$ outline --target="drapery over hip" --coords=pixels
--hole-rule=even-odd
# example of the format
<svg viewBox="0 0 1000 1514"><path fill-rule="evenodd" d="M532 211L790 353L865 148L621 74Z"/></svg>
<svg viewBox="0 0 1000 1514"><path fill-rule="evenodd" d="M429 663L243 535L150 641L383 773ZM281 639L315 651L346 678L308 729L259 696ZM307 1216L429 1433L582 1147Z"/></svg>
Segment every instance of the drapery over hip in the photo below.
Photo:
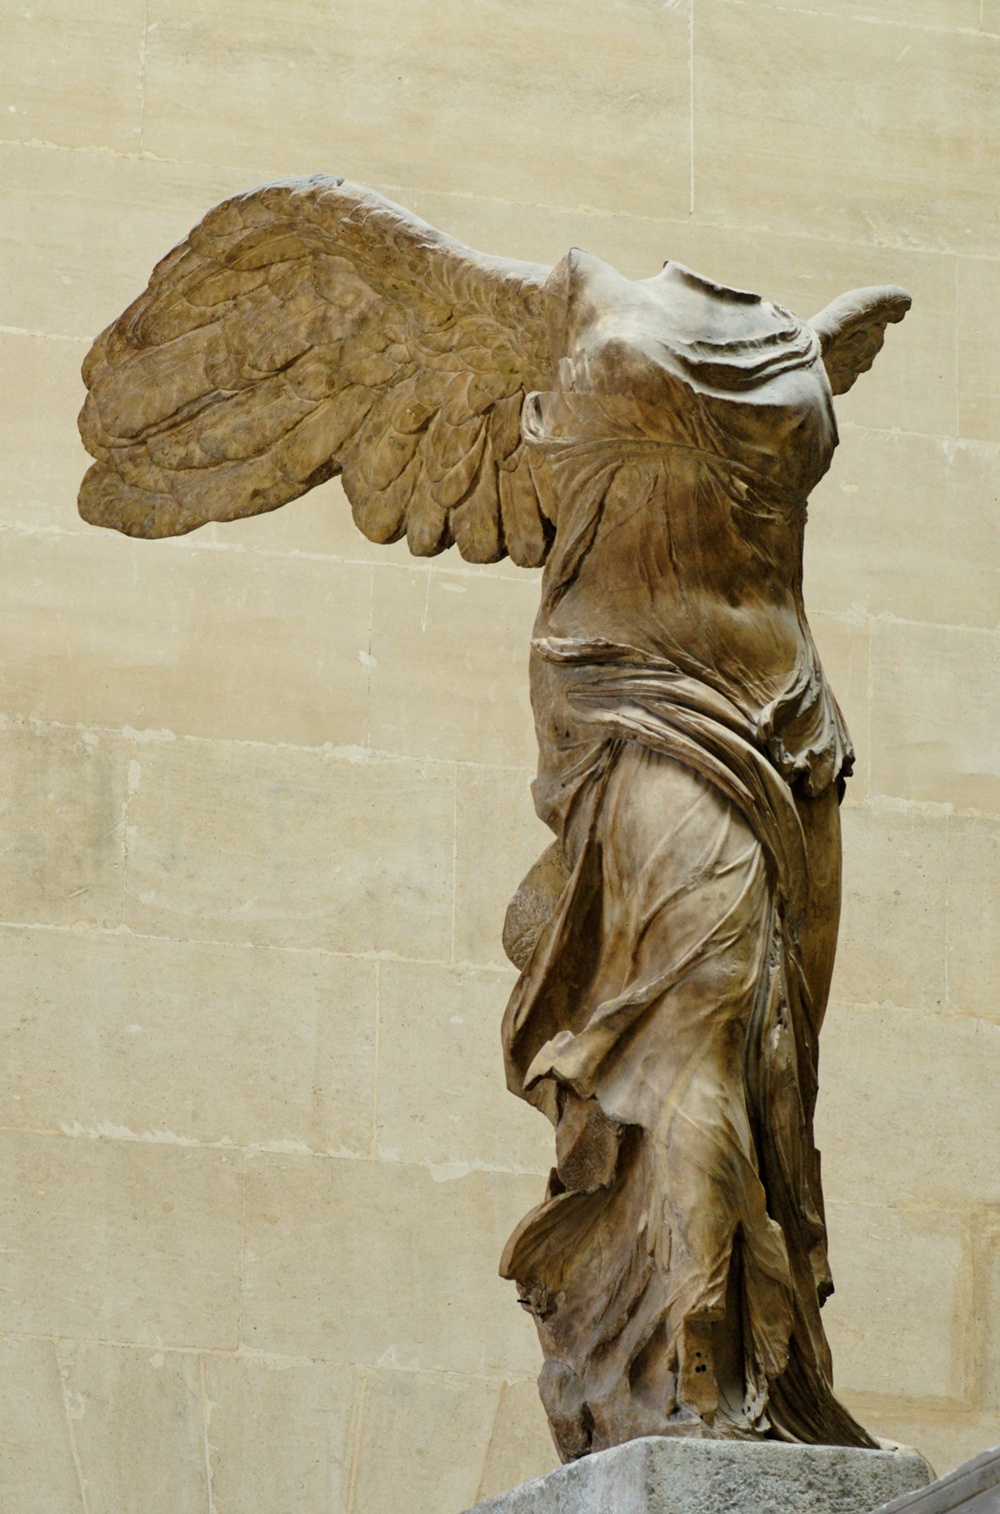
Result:
<svg viewBox="0 0 1000 1514"><path fill-rule="evenodd" d="M510 1088L545 1111L557 1128L557 1163L546 1200L513 1233L501 1265L535 1315L548 1361L541 1388L564 1456L599 1447L605 1411L612 1436L629 1413L638 1433L669 1433L672 1418L692 1412L684 1391L684 1331L723 1316L735 1246L739 1252L744 1426L802 1440L872 1444L832 1396L829 1355L818 1308L830 1289L818 1161L811 1130L817 1082L817 1027L800 959L799 936L808 897L806 844L792 792L756 744L753 722L718 691L634 649L597 642L547 640L534 644L560 688L562 727L573 726L559 819L570 877L510 1000L502 1033ZM661 1376L651 1394L648 1361L653 1340L660 1341ZM580 1241L602 1229L598 1266ZM647 1201L651 1190L663 1197L662 1213Z"/></svg>

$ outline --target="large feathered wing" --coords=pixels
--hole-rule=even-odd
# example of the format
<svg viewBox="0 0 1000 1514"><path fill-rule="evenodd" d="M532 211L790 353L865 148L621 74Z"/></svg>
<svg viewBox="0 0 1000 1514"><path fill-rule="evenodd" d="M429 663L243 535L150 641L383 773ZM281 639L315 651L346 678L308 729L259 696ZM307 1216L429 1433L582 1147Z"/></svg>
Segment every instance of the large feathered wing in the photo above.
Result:
<svg viewBox="0 0 1000 1514"><path fill-rule="evenodd" d="M543 563L552 531L534 486L519 424L524 392L546 386L551 366L544 286L548 268L480 256L378 195L336 178L316 177L268 185L220 204L155 268L146 291L97 339L83 366L88 395L79 421L85 446L96 459L80 490L80 511L86 520L141 537L175 536L213 520L228 520L275 509L339 472L360 529L374 542L391 542L405 534L412 552L433 556L454 542L468 561L494 561L507 554L525 567Z"/></svg>

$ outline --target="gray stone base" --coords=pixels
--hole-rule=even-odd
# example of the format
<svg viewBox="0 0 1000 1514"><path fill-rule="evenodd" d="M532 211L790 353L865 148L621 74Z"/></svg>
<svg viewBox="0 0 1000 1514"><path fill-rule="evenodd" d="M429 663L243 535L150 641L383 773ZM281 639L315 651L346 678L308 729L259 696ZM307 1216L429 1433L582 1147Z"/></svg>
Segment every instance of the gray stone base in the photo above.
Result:
<svg viewBox="0 0 1000 1514"><path fill-rule="evenodd" d="M1000 1447L995 1447L964 1463L957 1469L924 1489L901 1498L875 1514L1000 1514Z"/></svg>
<svg viewBox="0 0 1000 1514"><path fill-rule="evenodd" d="M772 1441L746 1442L705 1439L652 1437L634 1441L564 1466L545 1477L481 1503L466 1514L869 1514L880 1506L927 1485L932 1475L924 1459L914 1452L790 1445Z"/></svg>

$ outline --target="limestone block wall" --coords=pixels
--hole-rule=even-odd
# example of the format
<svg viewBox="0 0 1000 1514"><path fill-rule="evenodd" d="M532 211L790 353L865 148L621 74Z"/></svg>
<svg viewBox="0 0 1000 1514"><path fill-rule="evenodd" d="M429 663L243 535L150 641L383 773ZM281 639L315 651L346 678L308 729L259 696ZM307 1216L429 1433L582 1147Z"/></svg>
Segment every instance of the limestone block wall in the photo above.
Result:
<svg viewBox="0 0 1000 1514"><path fill-rule="evenodd" d="M841 404L843 446L811 509L806 590L818 641L860 748L846 811L846 900L841 953L823 1053L820 1123L837 1293L827 1308L840 1391L872 1430L916 1444L943 1470L1000 1438L1000 785L997 574L1000 467L1000 2L964 0L203 0L9 0L0 14L1 910L4 977L0 1120L0 1505L8 1514L449 1514L554 1463L532 1382L538 1361L531 1325L495 1272L504 1237L540 1194L550 1152L546 1123L503 1091L497 1025L512 978L498 941L505 899L546 840L527 795L534 752L524 670L537 576L368 546L334 484L273 515L155 545L86 529L76 518L78 369L88 342L143 286L151 264L219 198L268 178L326 169L375 185L474 246L553 262L576 243L643 277L669 256L810 314L847 287L885 281L909 286L915 307L872 371Z"/></svg>

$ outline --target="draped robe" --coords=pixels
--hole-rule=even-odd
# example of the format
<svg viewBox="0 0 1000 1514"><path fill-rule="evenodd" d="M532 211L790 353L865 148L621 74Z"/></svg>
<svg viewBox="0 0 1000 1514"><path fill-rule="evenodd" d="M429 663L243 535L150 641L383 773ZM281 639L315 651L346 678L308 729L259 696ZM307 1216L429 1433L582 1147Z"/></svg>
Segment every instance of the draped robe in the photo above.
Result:
<svg viewBox="0 0 1000 1514"><path fill-rule="evenodd" d="M808 493L829 466L837 438L829 385L813 330L779 307L703 279L673 262L655 279L633 284L593 257L573 252L554 275L562 291L558 374L551 390L528 396L521 422L539 495L556 526L532 648L532 698L540 751L535 806L558 840L535 876L548 912L509 1003L502 1030L509 1086L555 1123L557 1160L544 1201L511 1236L501 1265L535 1318L545 1358L539 1387L564 1459L645 1434L767 1435L808 1442L874 1444L834 1397L820 1305L833 1288L827 1261L819 1160L812 1137L819 1035L832 970L841 895L838 803L854 757L843 719L823 674L802 605L802 546Z"/></svg>

